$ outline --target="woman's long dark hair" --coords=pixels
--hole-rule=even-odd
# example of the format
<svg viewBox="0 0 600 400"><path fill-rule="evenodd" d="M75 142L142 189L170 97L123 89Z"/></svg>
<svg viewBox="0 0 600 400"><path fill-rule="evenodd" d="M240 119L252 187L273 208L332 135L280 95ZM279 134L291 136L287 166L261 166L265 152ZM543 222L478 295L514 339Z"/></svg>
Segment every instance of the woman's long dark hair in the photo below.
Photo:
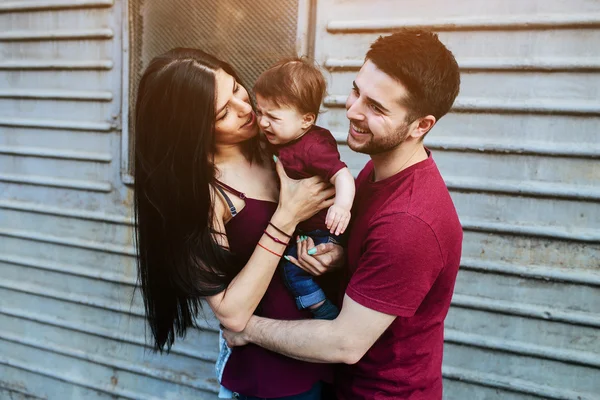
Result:
<svg viewBox="0 0 600 400"><path fill-rule="evenodd" d="M221 69L240 81L231 66L200 50L177 48L153 59L145 71L140 82L135 111L135 138L134 201L136 229L135 236L138 254L138 276L147 316L153 337L155 350L170 349L176 336L184 336L187 328L195 325L196 315L201 307L200 298L222 292L240 269L236 266L231 253L217 244L212 224L213 209L210 185L214 182L216 169L212 159L215 143L214 133L215 107L215 71ZM251 160L259 156L260 147L258 135L245 143L246 156Z"/></svg>

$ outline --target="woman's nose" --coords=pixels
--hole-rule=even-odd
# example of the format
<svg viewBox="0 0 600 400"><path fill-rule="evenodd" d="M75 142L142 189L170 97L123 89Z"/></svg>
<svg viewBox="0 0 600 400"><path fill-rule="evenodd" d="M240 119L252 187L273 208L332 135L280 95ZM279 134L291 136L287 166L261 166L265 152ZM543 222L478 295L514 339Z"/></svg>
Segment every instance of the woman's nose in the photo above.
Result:
<svg viewBox="0 0 600 400"><path fill-rule="evenodd" d="M251 104L245 101L241 100L239 102L239 108L238 108L240 117L244 117L247 116L251 111L252 113L252 109Z"/></svg>

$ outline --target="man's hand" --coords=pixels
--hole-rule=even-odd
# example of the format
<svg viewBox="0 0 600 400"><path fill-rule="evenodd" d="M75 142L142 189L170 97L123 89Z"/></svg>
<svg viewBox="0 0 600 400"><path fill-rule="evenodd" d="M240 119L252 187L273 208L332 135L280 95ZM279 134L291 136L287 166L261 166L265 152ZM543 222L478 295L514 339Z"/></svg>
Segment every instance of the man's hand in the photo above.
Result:
<svg viewBox="0 0 600 400"><path fill-rule="evenodd" d="M298 258L286 256L287 260L314 276L319 276L327 272L338 268L342 266L344 262L344 250L342 246L332 243L324 243L315 247L314 242L309 236L306 240L298 241L297 248Z"/></svg>
<svg viewBox="0 0 600 400"><path fill-rule="evenodd" d="M243 346L249 343L249 342L245 337L244 331L237 333L239 332L234 332L227 329L223 327L223 336L227 343L228 347L232 348L239 346Z"/></svg>

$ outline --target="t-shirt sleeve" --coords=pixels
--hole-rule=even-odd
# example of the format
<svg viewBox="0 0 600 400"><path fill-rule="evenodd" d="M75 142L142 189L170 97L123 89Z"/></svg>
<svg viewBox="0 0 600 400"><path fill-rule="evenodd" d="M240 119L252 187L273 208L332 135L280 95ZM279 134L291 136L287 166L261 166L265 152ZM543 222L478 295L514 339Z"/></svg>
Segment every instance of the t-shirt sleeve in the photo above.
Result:
<svg viewBox="0 0 600 400"><path fill-rule="evenodd" d="M305 170L310 174L322 177L328 181L340 170L346 167L345 163L341 161L339 152L337 148L337 143L331 134L324 135L313 141L309 147L307 147L304 159L307 164Z"/></svg>
<svg viewBox="0 0 600 400"><path fill-rule="evenodd" d="M347 288L346 294L361 305L380 312L401 317L410 317L414 315L436 280L444 265L439 244L434 233L428 225L417 217L404 213L399 213L381 217L373 223L369 230L362 255Z"/></svg>

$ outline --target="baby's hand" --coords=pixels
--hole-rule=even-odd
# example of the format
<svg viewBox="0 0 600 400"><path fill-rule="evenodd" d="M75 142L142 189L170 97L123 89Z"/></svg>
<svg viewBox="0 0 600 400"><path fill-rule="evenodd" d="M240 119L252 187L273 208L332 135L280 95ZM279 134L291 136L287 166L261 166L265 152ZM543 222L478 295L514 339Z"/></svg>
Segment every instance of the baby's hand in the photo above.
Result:
<svg viewBox="0 0 600 400"><path fill-rule="evenodd" d="M326 225L329 230L331 234L339 235L344 233L350 221L350 210L348 210L335 204L333 204L329 209L327 214L326 221Z"/></svg>

